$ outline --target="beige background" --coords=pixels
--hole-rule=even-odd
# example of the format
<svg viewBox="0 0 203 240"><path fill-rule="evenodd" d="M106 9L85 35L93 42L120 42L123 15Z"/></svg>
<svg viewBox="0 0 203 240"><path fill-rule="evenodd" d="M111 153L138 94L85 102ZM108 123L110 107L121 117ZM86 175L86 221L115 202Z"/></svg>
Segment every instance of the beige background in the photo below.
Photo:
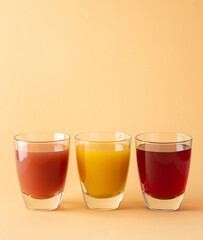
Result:
<svg viewBox="0 0 203 240"><path fill-rule="evenodd" d="M203 0L195 0L85 0L0 0L0 71L1 157L0 180L1 191L0 198L0 239L146 239L202 239L203 231L203 192L202 188L203 178L202 146L203 136L203 83ZM174 213L153 212L146 209L141 194L137 172L134 143L133 139L130 171L124 198L119 210L109 212L88 210L85 206L81 194L75 160L74 135L79 132L100 130L129 132L133 137L138 133L152 131L168 131L188 133L194 137L191 169L186 193L181 209ZM15 168L13 142L13 136L19 132L53 131L68 133L72 136L70 164L63 202L58 210L50 212L29 211L25 207L20 194Z"/></svg>

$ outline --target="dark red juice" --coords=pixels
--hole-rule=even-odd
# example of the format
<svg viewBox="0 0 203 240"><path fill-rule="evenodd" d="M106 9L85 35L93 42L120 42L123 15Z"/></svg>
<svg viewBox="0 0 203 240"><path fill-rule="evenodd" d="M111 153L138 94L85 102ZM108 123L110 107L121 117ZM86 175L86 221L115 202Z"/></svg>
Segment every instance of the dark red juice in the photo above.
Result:
<svg viewBox="0 0 203 240"><path fill-rule="evenodd" d="M137 160L140 179L141 185L142 190L146 193L154 197L159 198L172 198L177 196L184 192L186 185L189 171L191 152L191 148L184 144L142 144L136 149L137 153Z"/></svg>

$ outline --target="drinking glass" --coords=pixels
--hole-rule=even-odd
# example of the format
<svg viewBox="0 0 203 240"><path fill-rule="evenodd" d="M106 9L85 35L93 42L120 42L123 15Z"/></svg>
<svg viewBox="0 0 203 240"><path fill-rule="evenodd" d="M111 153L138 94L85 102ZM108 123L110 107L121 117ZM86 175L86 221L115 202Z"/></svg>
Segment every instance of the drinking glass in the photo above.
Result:
<svg viewBox="0 0 203 240"><path fill-rule="evenodd" d="M15 148L16 164L18 177L23 199L27 208L34 210L51 210L56 209L59 205L61 201L63 195L68 165L69 156L69 152L70 136L60 133L29 133L27 134L19 134L14 137Z"/></svg>
<svg viewBox="0 0 203 240"><path fill-rule="evenodd" d="M91 132L89 133L85 133L79 134L75 136L76 143L76 147L77 163L81 186L84 199L87 206L92 209L99 209L110 210L118 208L123 197L125 187L128 173L130 154L131 136L122 133L100 132Z"/></svg>
<svg viewBox="0 0 203 240"><path fill-rule="evenodd" d="M144 199L147 207L153 210L165 210L171 211L176 210L179 208L183 198L187 182L190 164L192 141L191 136L179 133L146 133L144 134L140 134L135 137L136 143L137 162L141 186Z"/></svg>

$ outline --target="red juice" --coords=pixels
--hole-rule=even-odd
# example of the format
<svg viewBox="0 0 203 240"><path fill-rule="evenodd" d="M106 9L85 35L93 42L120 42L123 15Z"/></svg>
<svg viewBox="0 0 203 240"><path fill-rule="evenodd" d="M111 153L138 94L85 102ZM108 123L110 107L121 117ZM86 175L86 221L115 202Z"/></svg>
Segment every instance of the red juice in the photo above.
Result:
<svg viewBox="0 0 203 240"><path fill-rule="evenodd" d="M154 197L159 198L166 199L173 198L183 193L184 193L187 181L189 171L191 152L191 148L184 144L142 144L136 149L137 155L137 160L140 179L142 191Z"/></svg>
<svg viewBox="0 0 203 240"><path fill-rule="evenodd" d="M65 183L68 164L69 154L69 150L65 145L59 144L55 144L45 143L43 144L31 144L20 146L16 151L16 162L19 181L22 192L35 198L43 199L51 197L60 192L64 190Z"/></svg>

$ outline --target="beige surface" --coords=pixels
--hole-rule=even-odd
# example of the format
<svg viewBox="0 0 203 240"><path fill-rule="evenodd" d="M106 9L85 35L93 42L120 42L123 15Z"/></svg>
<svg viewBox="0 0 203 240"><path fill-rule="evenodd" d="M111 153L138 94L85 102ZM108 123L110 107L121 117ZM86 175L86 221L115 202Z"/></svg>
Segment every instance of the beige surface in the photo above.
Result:
<svg viewBox="0 0 203 240"><path fill-rule="evenodd" d="M45 0L0 0L0 71L1 157L0 180L1 187L0 206L0 239L121 239L202 239L203 231L203 192L202 188L203 176L202 148L203 130L203 96L202 91L203 57L203 2L199 0L154 1L132 0L119 1ZM152 131L176 131L190 134L194 137L191 169L186 194L180 211L171 213L153 212L146 209L141 195L137 171L134 144L133 140L130 170L124 199L119 210L108 212L88 210L85 206L81 195L75 161L74 136L78 132L99 130L120 131L134 135L138 133ZM60 208L52 212L40 212L30 211L25 208L19 190L14 161L13 136L19 132L54 131L68 133L72 136L70 164L64 198Z"/></svg>

